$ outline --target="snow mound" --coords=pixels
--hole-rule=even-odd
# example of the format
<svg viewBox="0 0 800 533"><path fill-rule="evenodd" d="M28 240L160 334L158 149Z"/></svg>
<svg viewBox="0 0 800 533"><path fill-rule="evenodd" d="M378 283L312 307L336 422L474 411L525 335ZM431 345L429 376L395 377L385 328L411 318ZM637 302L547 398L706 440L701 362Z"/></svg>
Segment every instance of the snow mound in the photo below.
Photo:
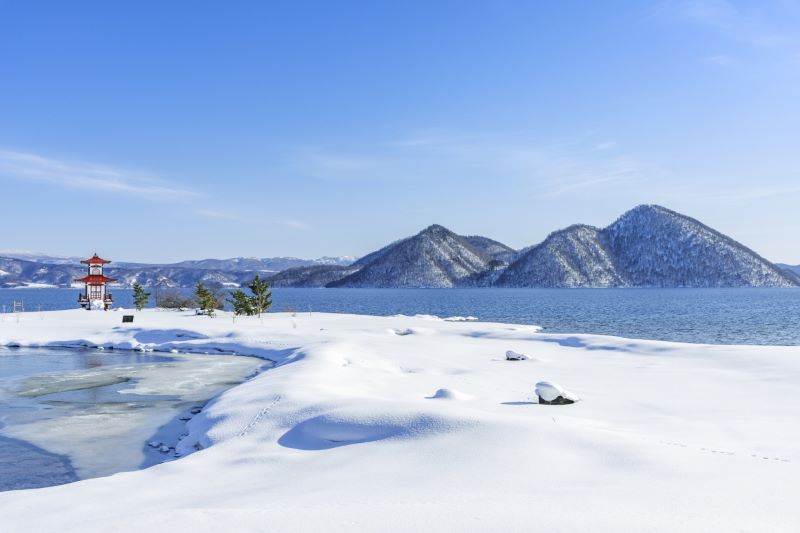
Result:
<svg viewBox="0 0 800 533"><path fill-rule="evenodd" d="M440 317L436 315L426 314L416 314L411 316L411 318L415 318L435 321L458 322L468 322L479 321L478 317L470 316L460 316ZM399 318L409 318L405 315L394 315Z"/></svg>
<svg viewBox="0 0 800 533"><path fill-rule="evenodd" d="M527 355L510 350L509 349L506 353L506 359L509 360L515 361L524 360L528 360L529 358Z"/></svg>
<svg viewBox="0 0 800 533"><path fill-rule="evenodd" d="M440 388L431 396L425 398L432 399L438 399L461 400L468 400L472 398L471 396L463 393L459 391L452 389L444 388Z"/></svg>
<svg viewBox="0 0 800 533"><path fill-rule="evenodd" d="M379 413L360 409L356 412L337 412L322 414L303 421L288 431L278 439L278 445L301 450L322 450L354 444L365 443L390 439L398 439L419 438L453 431L462 424L457 421L449 420L441 416L423 413Z"/></svg>
<svg viewBox="0 0 800 533"><path fill-rule="evenodd" d="M535 390L538 397L545 402L553 402L561 398L569 403L575 402L581 400L578 396L565 389L558 384L545 381L543 381L536 384Z"/></svg>
<svg viewBox="0 0 800 533"><path fill-rule="evenodd" d="M476 317L472 316L452 316L450 317L446 317L441 320L443 320L449 322L471 322L480 320Z"/></svg>
<svg viewBox="0 0 800 533"><path fill-rule="evenodd" d="M389 331L394 334L400 336L405 336L413 334L414 332L412 329L408 328L404 329L393 329Z"/></svg>

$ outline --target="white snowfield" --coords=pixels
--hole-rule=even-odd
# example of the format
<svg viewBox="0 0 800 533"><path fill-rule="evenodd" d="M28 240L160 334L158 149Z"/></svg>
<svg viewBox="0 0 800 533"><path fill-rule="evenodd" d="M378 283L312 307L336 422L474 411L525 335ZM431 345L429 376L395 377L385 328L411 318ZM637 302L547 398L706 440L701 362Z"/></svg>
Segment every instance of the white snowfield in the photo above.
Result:
<svg viewBox="0 0 800 533"><path fill-rule="evenodd" d="M179 448L189 456L153 468L41 489L0 493L0 532L128 531L215 532L241 531L390 532L423 531L549 532L738 531L798 532L800 521L800 347L712 346L545 333L532 326L436 320L430 317L376 317L327 314L275 314L233 322L227 313L213 319L188 313L137 312L134 324L122 324L120 312L66 311L23 315L18 323L8 314L0 322L0 345L97 345L109 348L249 354L273 359L277 366L221 394L192 419ZM557 382L582 400L566 406L538 405L534 388L539 381ZM527 361L506 361L508 349L531 356Z"/></svg>

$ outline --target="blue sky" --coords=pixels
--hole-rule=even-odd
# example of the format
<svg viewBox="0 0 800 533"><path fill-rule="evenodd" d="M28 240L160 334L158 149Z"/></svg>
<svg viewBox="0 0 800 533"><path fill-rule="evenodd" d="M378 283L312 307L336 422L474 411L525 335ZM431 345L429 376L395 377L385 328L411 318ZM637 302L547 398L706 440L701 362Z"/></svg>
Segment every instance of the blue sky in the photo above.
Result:
<svg viewBox="0 0 800 533"><path fill-rule="evenodd" d="M463 234L483 234L520 248L541 241L550 231L578 222L604 226L635 204L658 203L700 219L774 260L800 264L800 2L738 2L715 0L641 2L536 1L312 2L54 2L0 0L0 181L4 230L0 249L22 249L76 256L98 251L116 260L165 261L204 257L360 255L437 222Z"/></svg>

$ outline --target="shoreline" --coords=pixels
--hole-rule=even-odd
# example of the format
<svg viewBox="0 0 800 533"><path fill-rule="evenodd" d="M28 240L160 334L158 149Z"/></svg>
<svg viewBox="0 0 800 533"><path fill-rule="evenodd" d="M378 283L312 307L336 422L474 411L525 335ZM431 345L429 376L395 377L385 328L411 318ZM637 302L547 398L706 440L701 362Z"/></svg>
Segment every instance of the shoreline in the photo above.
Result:
<svg viewBox="0 0 800 533"><path fill-rule="evenodd" d="M487 289L482 291L454 289L428 290L400 289L395 290L347 289L326 292L309 289L275 289L273 311L301 310L305 311L382 316L432 314L443 317L457 315L475 315L482 321L493 323L537 324L552 333L612 335L635 339L730 345L800 345L800 331L795 327L800 321L800 291L791 292L774 289L654 289L645 291L528 289ZM5 308L10 311L13 299L24 298L26 309L76 309L71 292L59 290L5 292ZM36 312L23 314L0 314L0 322L40 319ZM130 309L129 294L119 293L117 304Z"/></svg>
<svg viewBox="0 0 800 533"><path fill-rule="evenodd" d="M45 344L64 340L134 348L248 351L276 361L272 368L220 393L186 424L187 435L175 449L188 456L140 470L43 489L0 493L0 507L9 531L83 531L163 529L190 531L217 529L261 530L267 523L276 530L374 531L409 530L525 531L533 524L554 531L610 531L642 529L696 531L723 529L789 531L800 519L793 497L800 488L800 427L800 347L689 344L592 335L542 333L535 326L482 322L449 322L431 317L269 313L262 320L198 317L189 314L141 312L132 327L121 326L118 313L52 312L44 322L0 323L0 340ZM571 406L538 405L532 387L541 380L559 383L582 399ZM528 356L529 360L508 362L504 355L508 349ZM76 504L103 494L90 511ZM769 398L768 402L741 402L742 398Z"/></svg>

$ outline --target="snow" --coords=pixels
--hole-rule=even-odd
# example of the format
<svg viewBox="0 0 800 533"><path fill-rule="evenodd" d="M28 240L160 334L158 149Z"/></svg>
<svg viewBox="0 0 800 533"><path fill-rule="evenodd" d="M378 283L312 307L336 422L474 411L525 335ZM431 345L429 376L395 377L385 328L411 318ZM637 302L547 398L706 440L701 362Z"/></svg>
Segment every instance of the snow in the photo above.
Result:
<svg viewBox="0 0 800 533"><path fill-rule="evenodd" d="M559 397L575 402L579 400L578 396L560 386L560 385L546 381L543 381L536 384L535 391L538 397L546 401L551 402L555 400Z"/></svg>
<svg viewBox="0 0 800 533"><path fill-rule="evenodd" d="M187 423L187 434L171 453L182 458L147 469L48 488L0 493L2 531L432 531L796 531L800 513L796 500L800 485L800 347L694 345L576 334L548 334L532 326L434 320L424 317L278 313L251 319L222 313L216 318L176 312L138 312L134 326L120 324L120 314L76 311L23 314L20 321L0 320L0 344L82 346L128 349L137 347L168 352L254 355L276 361L276 366L217 396ZM561 383L580 394L582 402L560 407L537 405L535 385L542 382ZM537 355L536 364L510 364L498 355L510 349Z"/></svg>
<svg viewBox="0 0 800 533"><path fill-rule="evenodd" d="M506 359L509 360L515 361L524 360L528 360L529 358L527 355L513 351L514 350L509 350L507 351L506 352Z"/></svg>

